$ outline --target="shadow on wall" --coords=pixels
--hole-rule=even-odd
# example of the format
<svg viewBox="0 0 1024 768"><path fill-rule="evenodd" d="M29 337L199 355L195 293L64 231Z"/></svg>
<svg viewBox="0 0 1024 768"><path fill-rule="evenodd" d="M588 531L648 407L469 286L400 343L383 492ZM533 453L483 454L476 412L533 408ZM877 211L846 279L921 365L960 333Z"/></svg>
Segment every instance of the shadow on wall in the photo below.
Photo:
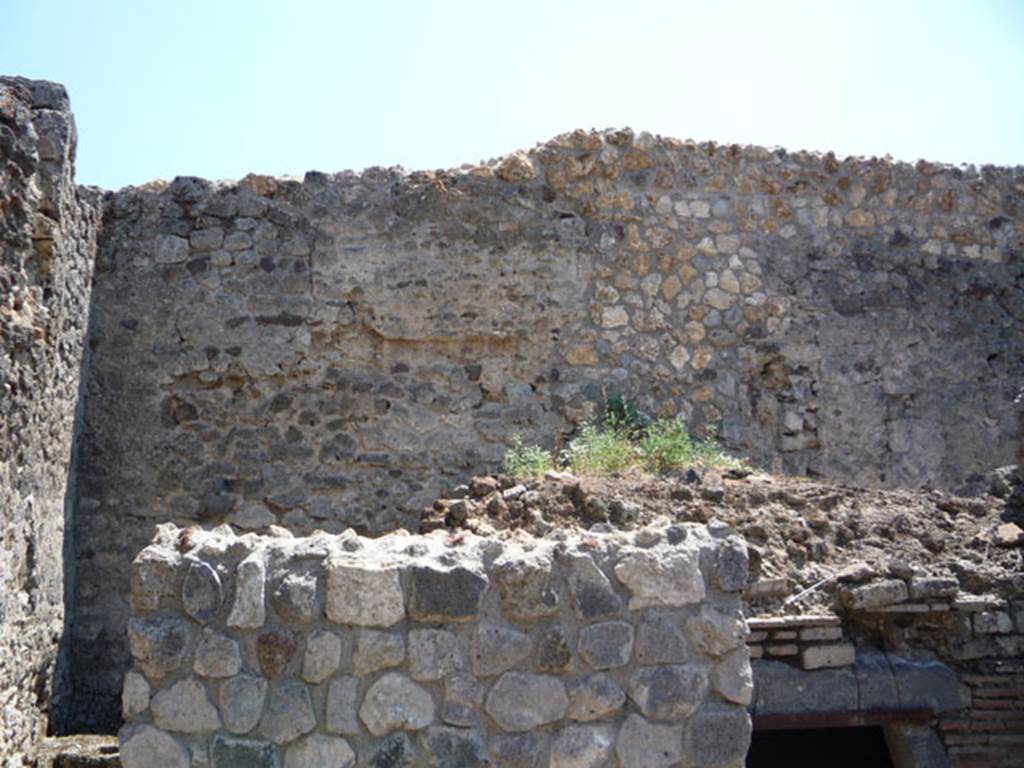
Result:
<svg viewBox="0 0 1024 768"><path fill-rule="evenodd" d="M76 709L80 702L89 700L87 696L77 698L73 647L75 635L74 612L76 597L75 571L78 554L76 527L78 496L77 479L84 421L85 404L91 355L88 341L95 300L94 294L90 294L88 317L85 323L85 341L79 369L78 392L74 413L74 421L69 460L69 467L64 497L64 525L65 535L63 545L64 603L64 623L59 645L49 711L48 734L53 735L65 735L79 733L111 733L120 720L91 719L86 712Z"/></svg>

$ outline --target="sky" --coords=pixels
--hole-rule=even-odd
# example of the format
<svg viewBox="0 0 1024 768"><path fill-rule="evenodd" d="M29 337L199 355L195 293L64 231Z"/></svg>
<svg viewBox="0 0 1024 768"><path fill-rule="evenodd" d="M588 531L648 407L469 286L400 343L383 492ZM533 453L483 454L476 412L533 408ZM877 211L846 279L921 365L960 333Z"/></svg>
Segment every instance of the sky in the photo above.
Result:
<svg viewBox="0 0 1024 768"><path fill-rule="evenodd" d="M181 174L233 180L250 172L300 176L309 169L331 172L377 165L424 169L455 167L525 149L575 128L631 127L677 138L760 145L959 163L1024 165L1024 0L790 0L617 0L355 0L0 0L0 73L61 81L68 87L79 131L78 182L112 189Z"/></svg>

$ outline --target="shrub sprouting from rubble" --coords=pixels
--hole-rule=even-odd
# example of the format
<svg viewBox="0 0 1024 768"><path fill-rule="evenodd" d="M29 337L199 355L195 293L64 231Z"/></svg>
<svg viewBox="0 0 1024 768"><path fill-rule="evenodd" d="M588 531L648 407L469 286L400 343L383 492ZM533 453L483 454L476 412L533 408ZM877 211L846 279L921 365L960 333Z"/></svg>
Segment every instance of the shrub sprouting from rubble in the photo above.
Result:
<svg viewBox="0 0 1024 768"><path fill-rule="evenodd" d="M609 404L602 423L592 421L584 423L565 449L555 454L535 445L525 446L518 435L504 458L504 469L512 476L522 478L535 477L556 466L563 466L578 474L611 474L633 469L660 474L687 468L746 469L743 460L729 455L714 440L697 440L691 436L684 420L678 417L653 420L636 410L621 398L609 398Z"/></svg>

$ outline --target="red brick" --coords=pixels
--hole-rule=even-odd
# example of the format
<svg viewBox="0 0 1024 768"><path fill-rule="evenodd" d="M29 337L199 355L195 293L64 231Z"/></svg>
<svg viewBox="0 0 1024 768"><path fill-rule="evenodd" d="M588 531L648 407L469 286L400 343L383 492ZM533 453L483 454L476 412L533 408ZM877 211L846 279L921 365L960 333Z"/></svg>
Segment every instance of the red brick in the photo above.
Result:
<svg viewBox="0 0 1024 768"><path fill-rule="evenodd" d="M971 730L971 720L944 720L939 722L938 726L941 731L948 732L962 732Z"/></svg>
<svg viewBox="0 0 1024 768"><path fill-rule="evenodd" d="M1015 701L1011 700L981 699L973 702L973 708L978 709L988 709L1011 710L1016 708L1019 703Z"/></svg>
<svg viewBox="0 0 1024 768"><path fill-rule="evenodd" d="M1014 687L1006 687L1002 688L980 688L972 690L972 695L981 698L1005 698L1020 697L1024 698L1024 688Z"/></svg>
<svg viewBox="0 0 1024 768"><path fill-rule="evenodd" d="M953 746L987 744L989 739L988 734L950 734L944 736L945 744Z"/></svg>

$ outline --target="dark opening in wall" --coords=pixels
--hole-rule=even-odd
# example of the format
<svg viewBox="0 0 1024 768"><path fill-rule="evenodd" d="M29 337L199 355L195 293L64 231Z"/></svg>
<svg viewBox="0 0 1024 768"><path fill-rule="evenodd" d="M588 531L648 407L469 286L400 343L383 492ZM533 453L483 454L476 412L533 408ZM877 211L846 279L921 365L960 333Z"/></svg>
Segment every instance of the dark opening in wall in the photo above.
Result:
<svg viewBox="0 0 1024 768"><path fill-rule="evenodd" d="M882 727L853 727L849 728L824 728L781 730L754 730L746 762L747 768L799 768L815 766L827 766L831 768L893 768Z"/></svg>

